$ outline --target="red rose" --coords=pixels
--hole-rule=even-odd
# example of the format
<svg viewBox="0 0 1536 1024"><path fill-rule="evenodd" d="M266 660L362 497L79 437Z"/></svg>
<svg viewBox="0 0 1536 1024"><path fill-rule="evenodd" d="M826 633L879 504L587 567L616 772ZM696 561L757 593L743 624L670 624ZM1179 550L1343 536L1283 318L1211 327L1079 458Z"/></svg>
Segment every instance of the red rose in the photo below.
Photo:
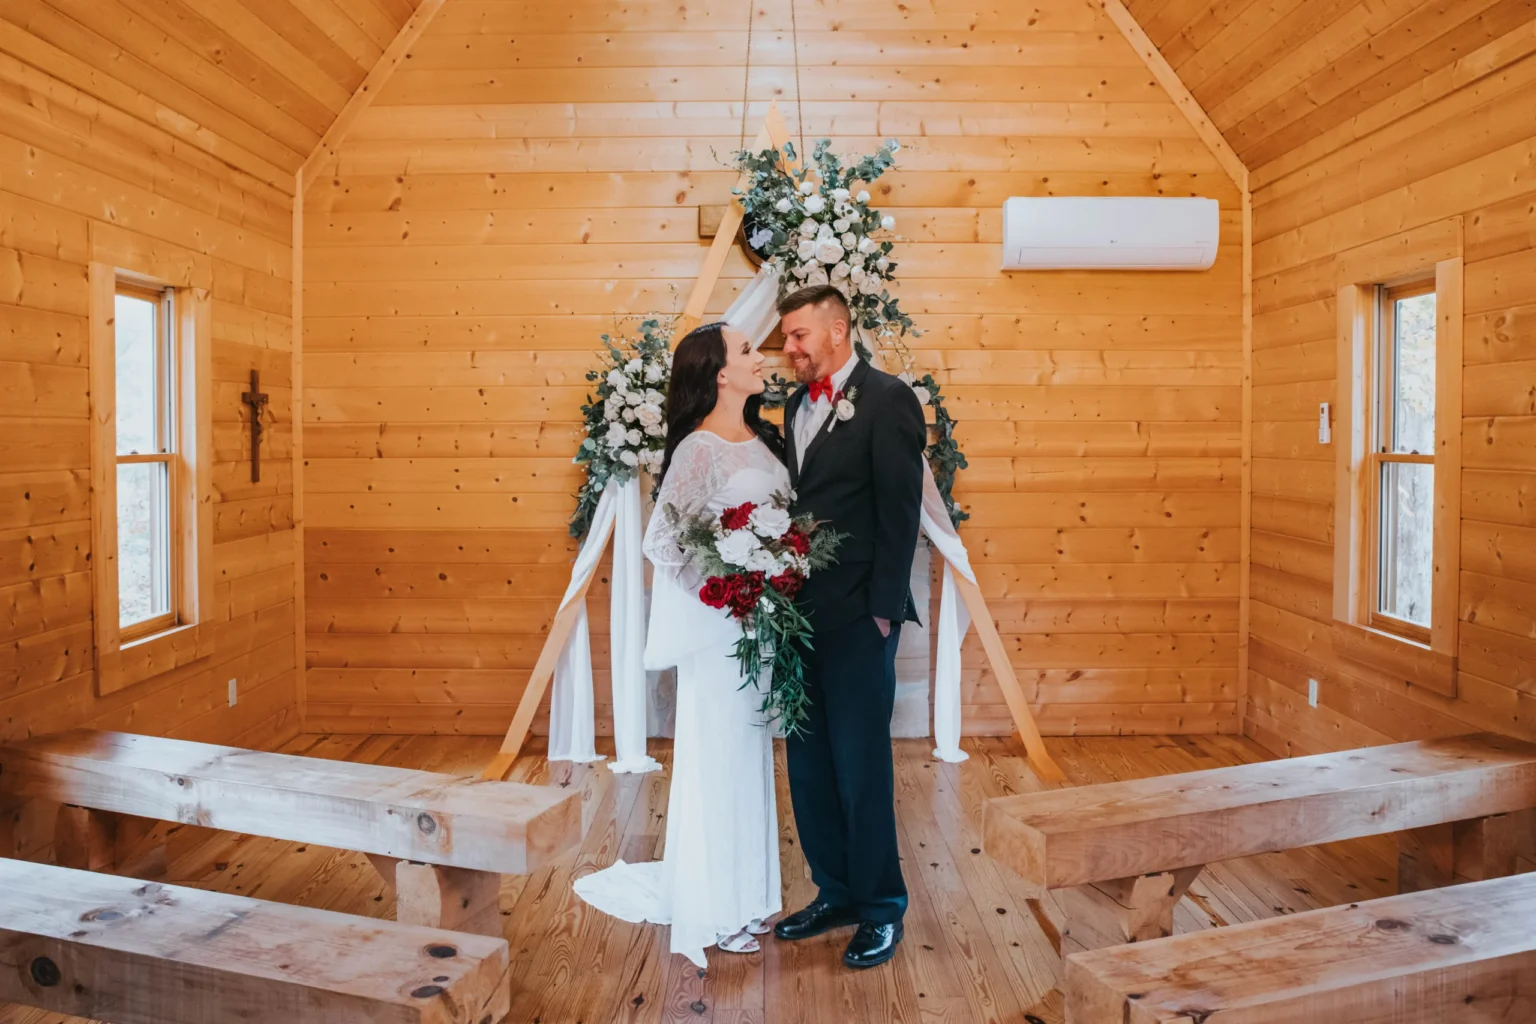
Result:
<svg viewBox="0 0 1536 1024"><path fill-rule="evenodd" d="M748 525L751 514L757 506L753 503L749 502L739 506L724 510L721 514L721 523L724 529L730 531L742 529Z"/></svg>
<svg viewBox="0 0 1536 1024"><path fill-rule="evenodd" d="M792 526L783 536L781 540L784 545L792 550L798 555L803 556L809 553L810 547L810 539L797 527Z"/></svg>
<svg viewBox="0 0 1536 1024"><path fill-rule="evenodd" d="M700 600L707 605L717 609L724 608L730 599L733 588L730 580L722 577L715 576L709 578L701 588L699 592Z"/></svg>
<svg viewBox="0 0 1536 1024"><path fill-rule="evenodd" d="M730 581L735 585L729 599L733 613L739 618L746 618L755 608L764 590L764 575L761 571L735 575Z"/></svg>
<svg viewBox="0 0 1536 1024"><path fill-rule="evenodd" d="M769 583L775 590L787 598L793 599L797 595L803 584L804 578L795 570L791 569L769 579Z"/></svg>

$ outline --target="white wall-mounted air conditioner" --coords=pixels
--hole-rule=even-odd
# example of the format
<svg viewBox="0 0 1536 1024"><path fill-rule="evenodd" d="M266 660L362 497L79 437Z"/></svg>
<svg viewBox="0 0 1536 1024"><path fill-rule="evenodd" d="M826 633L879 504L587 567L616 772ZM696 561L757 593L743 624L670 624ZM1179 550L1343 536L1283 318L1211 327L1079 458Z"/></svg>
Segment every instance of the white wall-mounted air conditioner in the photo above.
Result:
<svg viewBox="0 0 1536 1024"><path fill-rule="evenodd" d="M1217 255L1220 225L1219 205L1215 200L1200 198L1130 197L1016 197L1005 200L1003 220L1003 269L1207 270Z"/></svg>

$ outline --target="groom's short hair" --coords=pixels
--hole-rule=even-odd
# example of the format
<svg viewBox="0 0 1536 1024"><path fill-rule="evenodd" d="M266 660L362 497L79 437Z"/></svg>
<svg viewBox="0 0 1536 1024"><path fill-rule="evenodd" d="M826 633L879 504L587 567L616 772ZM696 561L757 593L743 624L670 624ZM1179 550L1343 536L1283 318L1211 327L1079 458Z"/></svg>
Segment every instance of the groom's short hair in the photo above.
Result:
<svg viewBox="0 0 1536 1024"><path fill-rule="evenodd" d="M847 301L839 289L831 285L807 286L790 293L782 298L777 305L777 311L781 318L796 310L809 306L831 305L845 323L851 336L852 317Z"/></svg>

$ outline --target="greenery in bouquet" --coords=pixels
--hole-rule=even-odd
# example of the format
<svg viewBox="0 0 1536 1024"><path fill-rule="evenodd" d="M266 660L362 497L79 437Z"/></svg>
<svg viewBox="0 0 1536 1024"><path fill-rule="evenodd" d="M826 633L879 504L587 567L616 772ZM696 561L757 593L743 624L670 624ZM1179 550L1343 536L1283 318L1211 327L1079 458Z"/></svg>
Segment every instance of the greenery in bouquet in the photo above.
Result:
<svg viewBox="0 0 1536 1024"><path fill-rule="evenodd" d="M810 646L811 628L795 599L808 576L833 564L842 535L821 527L808 516L794 517L789 513L789 495L775 493L768 504L748 503L714 514L683 516L668 504L662 510L679 528L679 543L704 578L698 596L708 606L727 611L742 624L743 634L734 652L742 667L744 682L764 693L761 710L770 721L779 721L787 734L795 734L806 717L808 704L801 650ZM770 683L764 692L761 682L764 667L771 668Z"/></svg>
<svg viewBox="0 0 1536 1024"><path fill-rule="evenodd" d="M808 166L791 169L785 158L794 159L794 146L737 153L737 165L749 178L747 187L738 193L743 206L748 244L780 273L781 292L830 283L842 292L853 316L854 345L861 358L880 361L911 387L921 403L934 409L935 428L927 454L953 524L969 518L954 502L952 490L956 472L968 464L953 435L956 422L945 407L941 387L930 373L918 377L908 340L921 334L889 288L897 274L895 218L874 208L867 188L893 166L901 145L893 139L871 154L846 162L830 150L830 139L817 142ZM793 388L777 375L769 383L764 402L771 408L784 404Z"/></svg>
<svg viewBox="0 0 1536 1024"><path fill-rule="evenodd" d="M596 391L582 407L585 436L573 461L585 467L586 477L576 496L576 508L569 523L571 536L581 538L588 532L601 495L609 482L626 483L643 470L656 475L663 461L666 436L664 401L671 371L670 329L654 318L641 321L637 333L601 336L605 349L599 368L587 372L586 379L596 384Z"/></svg>

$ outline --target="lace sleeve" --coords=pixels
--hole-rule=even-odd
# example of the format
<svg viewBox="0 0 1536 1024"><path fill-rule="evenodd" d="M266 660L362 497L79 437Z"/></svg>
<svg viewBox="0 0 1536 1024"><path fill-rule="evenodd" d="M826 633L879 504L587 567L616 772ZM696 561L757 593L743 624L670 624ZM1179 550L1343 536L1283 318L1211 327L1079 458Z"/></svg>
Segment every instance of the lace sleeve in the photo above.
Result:
<svg viewBox="0 0 1536 1024"><path fill-rule="evenodd" d="M708 441L696 433L680 442L659 492L643 544L644 553L654 565L679 577L686 586L697 573L686 572L688 559L679 545L679 530L666 513L668 506L685 516L691 516L704 509L724 484L724 475L718 461L718 453Z"/></svg>

